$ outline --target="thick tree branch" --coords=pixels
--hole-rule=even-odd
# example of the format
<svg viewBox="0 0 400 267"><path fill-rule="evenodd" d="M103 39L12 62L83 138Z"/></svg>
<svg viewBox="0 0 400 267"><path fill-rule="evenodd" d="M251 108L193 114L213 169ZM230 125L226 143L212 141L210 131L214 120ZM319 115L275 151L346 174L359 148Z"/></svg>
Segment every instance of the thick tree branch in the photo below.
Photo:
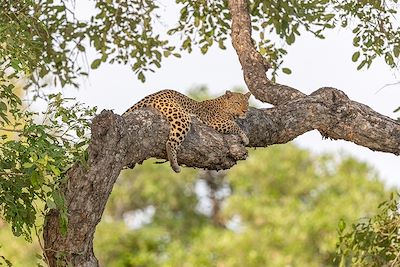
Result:
<svg viewBox="0 0 400 267"><path fill-rule="evenodd" d="M246 132L250 140L250 146L257 147L265 147L272 144L276 144L285 143L293 139L302 134L315 129L319 130L323 137L328 137L332 139L341 139L353 142L376 151L388 152L398 155L400 154L400 123L390 118L376 112L369 107L351 100L342 92L333 88L321 88L309 96L293 100L283 105L268 109L251 109L246 119L239 122Z"/></svg>
<svg viewBox="0 0 400 267"><path fill-rule="evenodd" d="M255 48L253 40L251 36L251 20L248 8L248 4L246 0L229 0L229 7L232 18L232 30L231 34L232 38L232 43L237 53L243 69L244 77L246 83L249 89L256 98L263 102L277 105L285 103L296 98L304 96L304 94L297 90L286 85L274 84L267 78L266 73L269 67L269 65L263 57Z"/></svg>

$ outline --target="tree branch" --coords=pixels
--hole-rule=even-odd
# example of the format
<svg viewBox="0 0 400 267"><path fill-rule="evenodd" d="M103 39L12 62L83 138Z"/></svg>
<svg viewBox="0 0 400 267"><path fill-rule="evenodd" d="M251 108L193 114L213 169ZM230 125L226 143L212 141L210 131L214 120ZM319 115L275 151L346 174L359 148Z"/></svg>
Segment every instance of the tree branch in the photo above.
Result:
<svg viewBox="0 0 400 267"><path fill-rule="evenodd" d="M255 48L251 35L251 20L248 8L248 4L246 0L228 0L229 7L232 18L232 30L231 34L233 47L234 47L238 55L240 63L243 69L244 79L249 89L256 98L263 102L275 105L282 104L305 95L298 90L285 85L275 84L270 81L266 76L266 72L269 68L269 64Z"/></svg>
<svg viewBox="0 0 400 267"><path fill-rule="evenodd" d="M318 90L309 96L293 100L283 105L267 109L251 109L246 119L238 122L248 135L250 142L249 146L256 147L265 147L269 145L276 144L286 143L307 132L316 129L326 138L347 140L371 149L372 150L392 153L396 155L400 155L400 123L390 118L376 112L369 107L351 100L342 92L336 89L326 87Z"/></svg>

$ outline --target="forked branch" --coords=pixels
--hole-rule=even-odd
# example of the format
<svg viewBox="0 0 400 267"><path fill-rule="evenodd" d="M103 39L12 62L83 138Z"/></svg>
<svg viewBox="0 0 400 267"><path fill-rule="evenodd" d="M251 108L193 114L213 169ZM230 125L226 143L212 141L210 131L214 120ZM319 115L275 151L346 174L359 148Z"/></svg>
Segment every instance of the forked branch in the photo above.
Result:
<svg viewBox="0 0 400 267"><path fill-rule="evenodd" d="M308 131L315 129L319 130L324 137L329 137L333 139L343 139L374 150L388 152L398 155L400 151L400 125L397 121L376 112L367 106L351 100L340 90L333 88L321 88L308 96L295 89L285 85L272 83L267 77L266 72L268 65L263 57L255 48L251 35L251 19L248 8L248 0L229 0L229 7L232 18L232 43L237 53L243 70L244 78L248 88L258 100L275 105L275 108L264 110L267 115L280 126L276 138L272 143L285 143ZM258 144L250 143L252 145L263 146L262 142Z"/></svg>

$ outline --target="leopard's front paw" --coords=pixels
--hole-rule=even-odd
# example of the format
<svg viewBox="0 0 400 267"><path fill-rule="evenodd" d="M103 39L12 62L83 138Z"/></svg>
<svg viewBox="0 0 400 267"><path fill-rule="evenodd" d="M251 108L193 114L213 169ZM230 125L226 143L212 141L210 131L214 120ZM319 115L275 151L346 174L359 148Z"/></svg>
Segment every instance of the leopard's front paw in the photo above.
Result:
<svg viewBox="0 0 400 267"><path fill-rule="evenodd" d="M245 135L247 134L241 133L240 136L242 140L242 141L245 146L249 144L249 140L247 136Z"/></svg>

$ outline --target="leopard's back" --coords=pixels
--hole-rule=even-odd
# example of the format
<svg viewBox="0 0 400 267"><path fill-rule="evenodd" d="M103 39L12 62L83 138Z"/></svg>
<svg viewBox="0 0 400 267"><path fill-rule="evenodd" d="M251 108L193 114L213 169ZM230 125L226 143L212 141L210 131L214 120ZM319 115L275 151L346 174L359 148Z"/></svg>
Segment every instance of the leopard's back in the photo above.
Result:
<svg viewBox="0 0 400 267"><path fill-rule="evenodd" d="M139 109L143 107L152 107L162 112L172 113L176 110L180 109L180 111L185 112L189 112L194 109L197 104L197 102L178 92L174 90L168 89L163 90L147 96L123 113L123 117L135 110Z"/></svg>

